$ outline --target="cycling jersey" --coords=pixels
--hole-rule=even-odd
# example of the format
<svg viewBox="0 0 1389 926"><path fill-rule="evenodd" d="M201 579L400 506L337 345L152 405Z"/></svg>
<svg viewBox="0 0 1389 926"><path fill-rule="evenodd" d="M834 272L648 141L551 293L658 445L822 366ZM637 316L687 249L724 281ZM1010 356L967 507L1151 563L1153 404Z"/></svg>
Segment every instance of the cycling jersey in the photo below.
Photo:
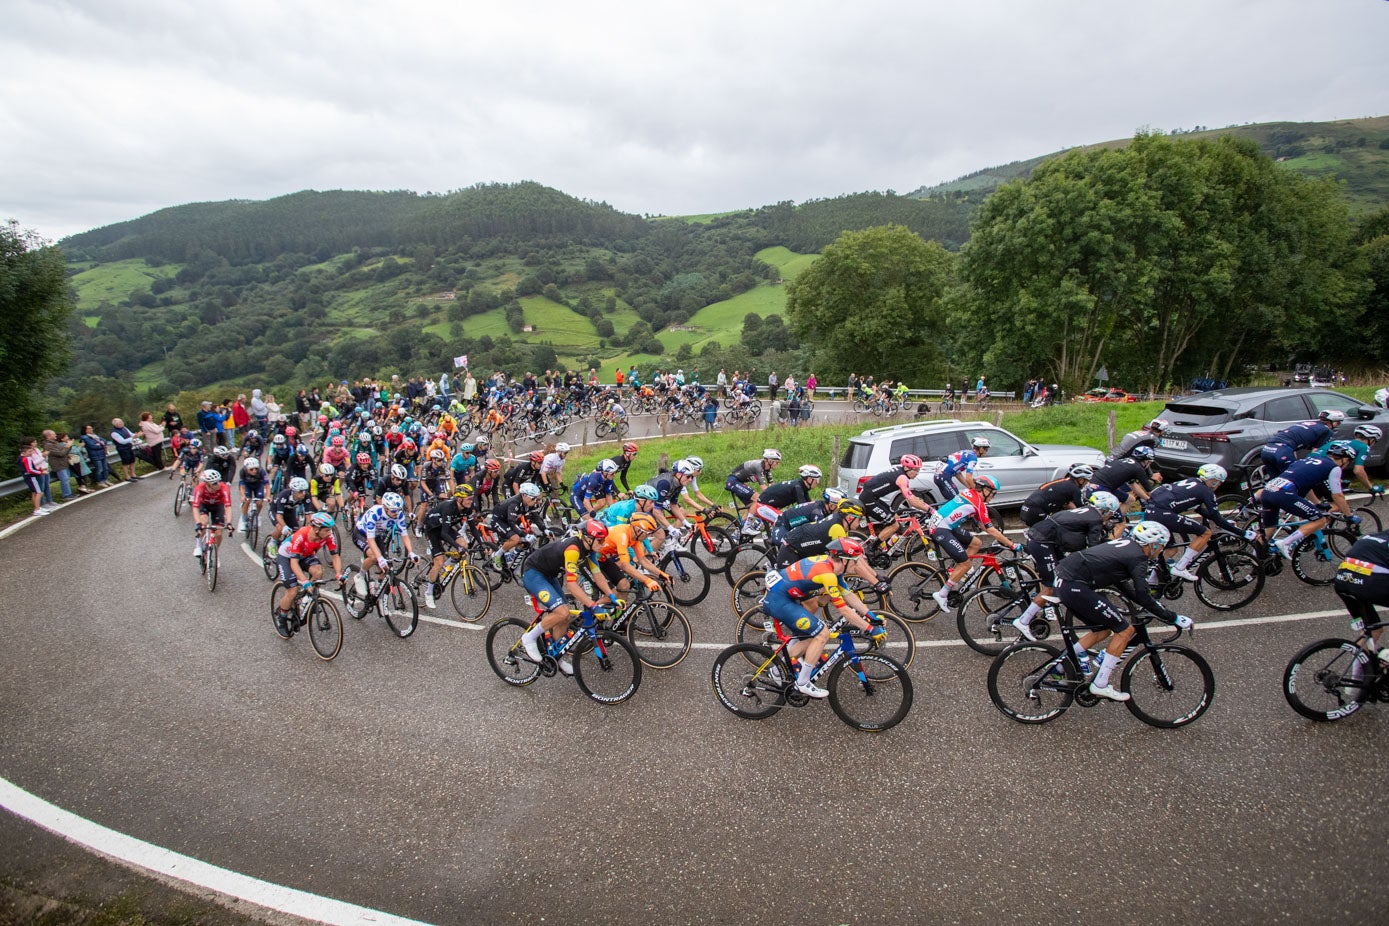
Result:
<svg viewBox="0 0 1389 926"><path fill-rule="evenodd" d="M419 474L419 480L423 490L432 496L436 496L447 490L449 469L446 465L429 463L422 467Z"/></svg>
<svg viewBox="0 0 1389 926"><path fill-rule="evenodd" d="M616 493L612 480L600 472L594 471L580 477L574 481L571 492L571 500L576 510L583 512L587 510L582 502L595 500L610 496Z"/></svg>
<svg viewBox="0 0 1389 926"><path fill-rule="evenodd" d="M222 457L213 456L206 464L205 469L213 469L221 475L223 484L229 484L236 470L234 459L229 455Z"/></svg>
<svg viewBox="0 0 1389 926"><path fill-rule="evenodd" d="M665 474L654 477L645 484L657 490L658 497L656 506L665 511L669 511L672 504L677 502L681 491L681 487L672 474Z"/></svg>
<svg viewBox="0 0 1389 926"><path fill-rule="evenodd" d="M382 536L393 526L403 534L407 530L407 525L404 508L395 517L391 517L386 511L383 505L377 504L368 509L356 521L356 533L365 536Z"/></svg>
<svg viewBox="0 0 1389 926"><path fill-rule="evenodd" d="M737 482L745 486L752 485L764 486L770 483L770 471L764 466L764 460L759 458L746 461L734 469L728 476L728 482Z"/></svg>
<svg viewBox="0 0 1389 926"><path fill-rule="evenodd" d="M829 596L833 606L846 607L841 588L840 577L834 570L833 564L828 556L816 556L800 560L784 568L770 571L767 576L767 598L782 597L798 602L824 593Z"/></svg>
<svg viewBox="0 0 1389 926"><path fill-rule="evenodd" d="M525 567L526 572L536 572L552 582L567 581L577 582L579 564L585 557L580 539L576 537L566 537L547 544L535 552L526 560Z"/></svg>
<svg viewBox="0 0 1389 926"><path fill-rule="evenodd" d="M1208 521L1232 533L1243 532L1219 513L1213 490L1203 481L1196 479L1186 479L1178 482L1157 487L1150 496L1144 510L1153 515L1169 514L1181 515L1187 512L1199 513ZM1174 526L1159 518L1154 518L1170 528Z"/></svg>
<svg viewBox="0 0 1389 926"><path fill-rule="evenodd" d="M291 454L287 448L278 449L273 445L268 457L269 465L277 468L286 466L290 460Z"/></svg>
<svg viewBox="0 0 1389 926"><path fill-rule="evenodd" d="M777 482L766 487L759 495L759 503L767 505L778 509L782 509L809 501L809 492L803 479L797 478L792 480Z"/></svg>
<svg viewBox="0 0 1389 926"><path fill-rule="evenodd" d="M1156 448L1157 442L1157 435L1146 429L1140 429L1126 433L1110 455L1106 456L1105 463L1110 464L1118 460L1131 457L1133 450L1140 446Z"/></svg>
<svg viewBox="0 0 1389 926"><path fill-rule="evenodd" d="M813 500L783 509L774 526L785 532L789 532L806 524L819 521L834 513L834 509L825 500Z"/></svg>
<svg viewBox="0 0 1389 926"><path fill-rule="evenodd" d="M334 447L329 447L323 453L323 461L331 464L337 468L344 468L350 459L346 448Z"/></svg>
<svg viewBox="0 0 1389 926"><path fill-rule="evenodd" d="M266 478L263 469L257 467L253 472L243 466L239 472L238 480L240 485L250 490L260 490L264 488Z"/></svg>
<svg viewBox="0 0 1389 926"><path fill-rule="evenodd" d="M1024 524L1029 527L1038 523L1049 515L1062 511L1069 506L1078 507L1083 503L1081 486L1072 478L1063 478L1044 484L1026 497L1020 510L1020 518Z"/></svg>
<svg viewBox="0 0 1389 926"><path fill-rule="evenodd" d="M516 495L496 506L492 509L491 514L494 520L498 525L509 526L518 526L523 518L527 517L531 509L525 505L525 496Z"/></svg>
<svg viewBox="0 0 1389 926"><path fill-rule="evenodd" d="M340 485L338 480L335 476L333 479L327 480L315 479L310 481L310 497L322 501L340 494Z"/></svg>
<svg viewBox="0 0 1389 926"><path fill-rule="evenodd" d="M1156 601L1147 587L1147 575L1151 564L1142 547L1133 540L1122 539L1109 541L1069 555L1060 561L1056 568L1057 590L1069 607L1072 600L1079 601L1089 597L1082 594L1073 600L1069 595L1078 588L1091 591L1114 586L1141 607L1170 622L1174 622L1177 614ZM1128 623L1121 620L1124 627Z"/></svg>
<svg viewBox="0 0 1389 926"><path fill-rule="evenodd" d="M804 523L788 532L778 558L777 566L783 566L801 559L824 555L831 541L847 536L847 531L843 525L843 515L837 513L818 521Z"/></svg>
<svg viewBox="0 0 1389 926"><path fill-rule="evenodd" d="M386 494L392 492L405 496L408 492L409 485L408 480L398 480L393 477L388 475L377 483L376 488L376 497L378 501Z"/></svg>
<svg viewBox="0 0 1389 926"><path fill-rule="evenodd" d="M368 466L367 468L355 467L348 471L345 478L350 490L364 495L370 492L376 480L376 473Z"/></svg>
<svg viewBox="0 0 1389 926"><path fill-rule="evenodd" d="M1065 552L1076 552L1106 541L1107 536L1105 512L1090 506L1084 506L1079 508L1064 510L1051 515L1039 522L1028 531L1028 540Z"/></svg>
<svg viewBox="0 0 1389 926"><path fill-rule="evenodd" d="M1279 431L1269 439L1268 444L1284 444L1296 450L1318 447L1330 440L1334 430L1318 420L1308 420L1288 427Z"/></svg>
<svg viewBox="0 0 1389 926"><path fill-rule="evenodd" d="M1100 468L1095 471L1091 481L1093 485L1115 494L1123 501L1128 496L1130 483L1136 482L1145 483L1149 475L1148 471L1142 463L1131 458L1122 458Z"/></svg>
<svg viewBox="0 0 1389 926"><path fill-rule="evenodd" d="M621 562L631 564L637 543L634 536L634 530L628 523L610 527L607 537L595 556L595 561L610 561L615 559ZM648 539L644 539L640 542L647 553L654 553L653 549Z"/></svg>
<svg viewBox="0 0 1389 926"><path fill-rule="evenodd" d="M908 480L904 479L905 469L899 465L868 478L860 491L859 500L865 507L879 501L885 502L900 493L906 496L912 495ZM903 484L908 487L903 491Z"/></svg>
<svg viewBox="0 0 1389 926"><path fill-rule="evenodd" d="M1366 443L1358 439L1342 441L1349 445L1354 452L1353 466L1361 467L1365 466L1371 447ZM1324 446L1316 449L1309 456L1329 459Z"/></svg>
<svg viewBox="0 0 1389 926"><path fill-rule="evenodd" d="M976 452L970 448L956 452L949 455L942 460L943 466L938 472L941 477L951 479L960 473L966 473L973 474L979 459Z"/></svg>
<svg viewBox="0 0 1389 926"><path fill-rule="evenodd" d="M422 526L427 529L450 527L464 523L478 514L477 510L470 504L466 506L458 498L451 498L435 503L429 507L422 521Z"/></svg>
<svg viewBox="0 0 1389 926"><path fill-rule="evenodd" d="M557 452L552 452L544 456L540 469L541 476L547 475L552 472L562 476L566 458L561 455Z"/></svg>
<svg viewBox="0 0 1389 926"><path fill-rule="evenodd" d="M1324 484L1332 495L1342 494L1341 476L1343 471L1328 458L1310 456L1291 464L1278 476L1268 482L1263 489L1265 494L1272 493L1291 494L1302 496Z"/></svg>
<svg viewBox="0 0 1389 926"><path fill-rule="evenodd" d="M979 492L972 489L965 489L954 498L939 507L929 523L930 529L942 528L953 531L967 520L974 519L987 528L990 522L987 512L987 506Z"/></svg>
<svg viewBox="0 0 1389 926"><path fill-rule="evenodd" d="M623 453L620 453L614 457L608 458L619 467L613 481L621 480L624 492L631 492L631 487L628 481L628 472L632 461Z"/></svg>
<svg viewBox="0 0 1389 926"><path fill-rule="evenodd" d="M456 481L465 479L468 473L476 468L478 464L477 457L473 454L465 454L460 451L454 455L450 462L450 466L455 476Z"/></svg>
<svg viewBox="0 0 1389 926"><path fill-rule="evenodd" d="M192 506L196 509L203 509L215 506L229 507L231 503L231 494L230 485L225 482L219 483L215 488L209 487L206 483L200 482L195 488L192 497Z"/></svg>
<svg viewBox="0 0 1389 926"><path fill-rule="evenodd" d="M326 546L330 554L338 554L337 544L334 536L330 531L322 540L315 540L312 536L313 527L305 526L296 530L288 541L280 545L278 552L279 556L295 558L307 558L316 556L318 550Z"/></svg>

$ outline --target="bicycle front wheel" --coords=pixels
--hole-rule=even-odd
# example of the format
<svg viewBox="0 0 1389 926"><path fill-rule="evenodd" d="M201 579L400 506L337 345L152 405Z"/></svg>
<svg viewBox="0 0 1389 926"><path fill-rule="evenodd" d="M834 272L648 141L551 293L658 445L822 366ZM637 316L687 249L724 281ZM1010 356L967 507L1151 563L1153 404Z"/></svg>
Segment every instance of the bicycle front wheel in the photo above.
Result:
<svg viewBox="0 0 1389 926"><path fill-rule="evenodd" d="M1214 553L1201 564L1197 572L1198 580L1195 585L1195 594L1200 601L1214 610L1229 611L1244 607L1254 600L1262 590L1266 576L1256 557L1243 553L1226 552L1218 546Z"/></svg>
<svg viewBox="0 0 1389 926"><path fill-rule="evenodd" d="M1349 716L1359 710L1365 700L1374 669L1367 654L1354 642L1335 638L1320 640L1309 645L1294 656L1286 668L1283 680L1283 693L1289 705L1302 716L1320 722L1333 722Z"/></svg>
<svg viewBox="0 0 1389 926"><path fill-rule="evenodd" d="M683 661L690 651L692 639L690 623L682 611L676 606L664 601L648 599L634 606L627 614L626 634L643 665L655 669L669 669Z"/></svg>
<svg viewBox="0 0 1389 926"><path fill-rule="evenodd" d="M324 661L330 661L336 657L341 650L343 639L343 627L341 617L335 605L330 601L320 598L311 605L307 617L307 623L311 642L316 654Z"/></svg>
<svg viewBox="0 0 1389 926"><path fill-rule="evenodd" d="M916 655L917 645L910 625L897 615L887 611L878 611L877 616L882 618L888 631L888 639L879 649L873 649L870 636L867 632L854 627L848 628L848 632L857 652L861 657L873 652L885 654L905 668L910 667Z"/></svg>
<svg viewBox="0 0 1389 926"><path fill-rule="evenodd" d="M220 544L212 543L206 547L204 554L206 567L204 573L209 592L214 592L217 584L219 560L218 553Z"/></svg>
<svg viewBox="0 0 1389 926"><path fill-rule="evenodd" d="M363 619L369 606L369 595L366 589L366 575L359 566L351 565L344 569L341 590L345 607L348 615L357 621Z"/></svg>
<svg viewBox="0 0 1389 926"><path fill-rule="evenodd" d="M674 603L681 606L694 606L703 601L709 592L710 584L709 571L697 557L685 551L673 551L659 561L656 567L670 575L670 579L666 586L669 596Z"/></svg>
<svg viewBox="0 0 1389 926"><path fill-rule="evenodd" d="M772 558L769 552L760 542L742 542L728 552L724 571L725 577L731 586L739 578L751 571L765 572L772 568Z"/></svg>
<svg viewBox="0 0 1389 926"><path fill-rule="evenodd" d="M476 565L464 562L457 567L457 572L449 586L450 599L457 614L461 620L471 623L479 620L489 611L492 595L492 590L487 577Z"/></svg>
<svg viewBox="0 0 1389 926"><path fill-rule="evenodd" d="M1051 644L1036 642L1015 644L996 656L988 672L987 685L990 698L998 709L1008 717L1025 724L1041 724L1054 719L1066 711L1074 699L1074 686L1081 682L1072 661L1061 658L1061 651Z"/></svg>
<svg viewBox="0 0 1389 926"><path fill-rule="evenodd" d="M254 551L259 549L259 537L260 533L259 516L259 510L253 508L248 515L248 521L245 534L247 545Z"/></svg>
<svg viewBox="0 0 1389 926"><path fill-rule="evenodd" d="M764 719L776 713L785 703L785 691L788 680L782 677L786 670L780 660L774 661L774 650L760 644L740 643L727 648L716 657L711 674L713 691L720 704L740 718L756 720Z"/></svg>
<svg viewBox="0 0 1389 926"><path fill-rule="evenodd" d="M921 562L907 561L892 569L887 578L889 589L886 600L890 609L905 620L914 623L922 623L930 620L940 613L940 606L932 595L944 587L945 575L940 570Z"/></svg>
<svg viewBox="0 0 1389 926"><path fill-rule="evenodd" d="M766 573L762 571L752 571L743 575L734 583L732 593L732 605L734 611L740 618L753 608L759 605L766 592Z"/></svg>
<svg viewBox="0 0 1389 926"><path fill-rule="evenodd" d="M540 676L541 666L526 659L520 640L530 626L527 622L516 618L502 618L493 623L487 632L485 645L488 662L493 671L507 684L518 687L528 686Z"/></svg>
<svg viewBox="0 0 1389 926"><path fill-rule="evenodd" d="M1142 650L1126 663L1120 675L1120 689L1131 694L1125 704L1134 716L1152 726L1167 729L1177 728L1195 721L1210 707L1215 691L1215 682L1212 670L1201 655L1183 646L1172 644L1161 644Z"/></svg>
<svg viewBox="0 0 1389 926"><path fill-rule="evenodd" d="M708 543L697 529L690 540L690 552L702 561L710 573L717 574L723 573L728 567L728 556L737 546L737 534L732 530L706 524L704 529L708 536Z"/></svg>
<svg viewBox="0 0 1389 926"><path fill-rule="evenodd" d="M894 659L879 653L865 653L840 663L831 671L827 684L830 705L835 714L845 723L859 731L882 732L900 723L910 711L913 699L913 689L907 670Z"/></svg>
<svg viewBox="0 0 1389 926"><path fill-rule="evenodd" d="M174 513L175 517L180 516L186 500L185 487L181 482L176 491L174 502Z"/></svg>
<svg viewBox="0 0 1389 926"><path fill-rule="evenodd" d="M384 618L392 630L399 638L406 638L412 635L417 628L419 616L418 601L414 588L402 579L397 579L390 588L382 593L381 603L390 605L382 608Z"/></svg>
<svg viewBox="0 0 1389 926"><path fill-rule="evenodd" d="M586 695L600 704L611 705L625 702L635 694L641 682L642 664L632 644L608 630L596 630L597 641L582 640L571 654L575 681Z"/></svg>
<svg viewBox="0 0 1389 926"><path fill-rule="evenodd" d="M1362 506L1352 509L1352 513L1361 518L1360 529L1366 533L1379 533L1383 528L1381 518L1373 509L1368 506Z"/></svg>
<svg viewBox="0 0 1389 926"><path fill-rule="evenodd" d="M261 546L260 551L262 568L268 580L275 581L279 576L279 569L276 556L271 553L272 546L274 542L273 537L267 537Z"/></svg>

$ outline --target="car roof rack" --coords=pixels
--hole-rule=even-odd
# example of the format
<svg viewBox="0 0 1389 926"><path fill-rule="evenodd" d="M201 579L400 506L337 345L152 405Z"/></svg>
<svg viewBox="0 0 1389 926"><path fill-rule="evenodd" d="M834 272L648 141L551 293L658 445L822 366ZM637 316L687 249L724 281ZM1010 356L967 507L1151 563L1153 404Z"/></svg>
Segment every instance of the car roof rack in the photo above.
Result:
<svg viewBox="0 0 1389 926"><path fill-rule="evenodd" d="M938 427L966 424L967 423L959 419L939 419L926 422L912 422L865 430L855 437L873 437L911 429L928 430ZM989 422L968 422L968 424L976 424L992 426Z"/></svg>

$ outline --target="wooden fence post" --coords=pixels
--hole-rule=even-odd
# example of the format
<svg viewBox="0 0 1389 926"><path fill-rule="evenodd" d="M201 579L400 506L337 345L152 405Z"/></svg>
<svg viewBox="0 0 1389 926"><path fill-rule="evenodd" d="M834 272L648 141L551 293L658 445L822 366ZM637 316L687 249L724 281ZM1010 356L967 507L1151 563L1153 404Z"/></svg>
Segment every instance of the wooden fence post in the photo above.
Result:
<svg viewBox="0 0 1389 926"><path fill-rule="evenodd" d="M661 417L661 435L663 439L667 437L668 416L662 412Z"/></svg>
<svg viewBox="0 0 1389 926"><path fill-rule="evenodd" d="M585 419L582 436L582 447L587 448L589 443L589 425L587 419Z"/></svg>

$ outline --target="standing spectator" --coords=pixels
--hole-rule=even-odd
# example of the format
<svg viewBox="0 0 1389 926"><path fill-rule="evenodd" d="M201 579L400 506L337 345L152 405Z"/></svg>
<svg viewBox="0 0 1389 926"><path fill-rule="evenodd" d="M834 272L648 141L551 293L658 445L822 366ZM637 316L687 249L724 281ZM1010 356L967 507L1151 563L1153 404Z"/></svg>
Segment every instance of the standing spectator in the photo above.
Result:
<svg viewBox="0 0 1389 926"><path fill-rule="evenodd" d="M264 400L260 389L253 389L251 402L248 409L254 426L259 432L263 440L268 438L269 424L269 410Z"/></svg>
<svg viewBox="0 0 1389 926"><path fill-rule="evenodd" d="M112 423L111 438L116 447L123 471L123 477L128 480L136 480L140 478L135 472L135 436L125 425L121 418L113 418Z"/></svg>
<svg viewBox="0 0 1389 926"><path fill-rule="evenodd" d="M267 419L269 423L270 431L274 433L283 433L285 417L281 407L276 400L274 394L266 395Z"/></svg>
<svg viewBox="0 0 1389 926"><path fill-rule="evenodd" d="M728 378L725 369L721 368L716 378L716 386L717 394L721 397L726 394L726 389L728 382Z"/></svg>
<svg viewBox="0 0 1389 926"><path fill-rule="evenodd" d="M218 429L220 418L216 413L210 400L203 400L200 404L200 408L197 414L197 421L199 430L202 435L204 442L210 449L213 445Z"/></svg>
<svg viewBox="0 0 1389 926"><path fill-rule="evenodd" d="M476 379L469 370L464 382L463 400L465 404L471 403L476 398L478 389Z"/></svg>
<svg viewBox="0 0 1389 926"><path fill-rule="evenodd" d="M804 426L809 424L812 414L812 404L804 386L800 391L801 404L800 417L800 425Z"/></svg>
<svg viewBox="0 0 1389 926"><path fill-rule="evenodd" d="M788 396L797 389L797 382L793 374L788 374L783 384L783 390Z"/></svg>
<svg viewBox="0 0 1389 926"><path fill-rule="evenodd" d="M163 416L163 421L165 428L167 434L172 435L178 434L183 430L184 426L183 419L172 401L167 406Z"/></svg>
<svg viewBox="0 0 1389 926"><path fill-rule="evenodd" d="M233 414L230 407L231 399L225 399L215 407L215 412L219 419L216 435L218 445L227 446L232 450L236 450L234 437L235 429Z"/></svg>
<svg viewBox="0 0 1389 926"><path fill-rule="evenodd" d="M238 440L243 440L251 420L251 416L246 406L246 395L241 393L231 407L233 424L232 437L232 446L234 450Z"/></svg>
<svg viewBox="0 0 1389 926"><path fill-rule="evenodd" d="M87 453L91 469L98 488L109 488L108 442L97 434L95 423L89 423L83 427L80 437L81 442Z"/></svg>
<svg viewBox="0 0 1389 926"><path fill-rule="evenodd" d="M438 383L438 394L444 398L446 405L452 389L452 382L446 370L440 376Z"/></svg>
<svg viewBox="0 0 1389 926"><path fill-rule="evenodd" d="M713 393L709 392L705 396L704 404L702 412L705 432L711 432L715 429L715 425L718 409L717 399Z"/></svg>
<svg viewBox="0 0 1389 926"><path fill-rule="evenodd" d="M859 387L859 379L855 373L850 373L847 384L847 397L850 401L857 395L857 391Z"/></svg>
<svg viewBox="0 0 1389 926"><path fill-rule="evenodd" d="M768 377L768 381L769 399L775 401L777 397L778 387L779 381L776 372L772 371Z"/></svg>
<svg viewBox="0 0 1389 926"><path fill-rule="evenodd" d="M154 421L150 412L143 412L141 416L139 427L144 440L149 462L157 470L164 469L163 458L165 436L164 429L160 423Z"/></svg>
<svg viewBox="0 0 1389 926"><path fill-rule="evenodd" d="M301 431L307 431L313 407L305 389L300 389L295 398L295 411L298 417L298 426Z"/></svg>
<svg viewBox="0 0 1389 926"><path fill-rule="evenodd" d="M69 457L72 445L65 435L60 435L50 429L42 431L43 448L46 458L50 483L48 497L51 502L51 480L56 476L59 482L62 500L67 501L74 497L70 477L70 464ZM78 484L78 488L85 494L87 490Z"/></svg>
<svg viewBox="0 0 1389 926"><path fill-rule="evenodd" d="M19 444L19 469L31 496L32 510L31 517L38 517L48 514L50 509L44 502L44 496L47 479L47 462L43 453L39 450L35 437L21 437Z"/></svg>
<svg viewBox="0 0 1389 926"><path fill-rule="evenodd" d="M986 391L985 377L980 375L975 386L976 402L982 401Z"/></svg>
<svg viewBox="0 0 1389 926"><path fill-rule="evenodd" d="M799 393L792 388L788 388L787 416L789 425L793 427L799 426L800 420L801 404Z"/></svg>
<svg viewBox="0 0 1389 926"><path fill-rule="evenodd" d="M817 379L812 371L808 376L806 382L806 388L808 392L808 397L813 401L816 388L818 384Z"/></svg>

